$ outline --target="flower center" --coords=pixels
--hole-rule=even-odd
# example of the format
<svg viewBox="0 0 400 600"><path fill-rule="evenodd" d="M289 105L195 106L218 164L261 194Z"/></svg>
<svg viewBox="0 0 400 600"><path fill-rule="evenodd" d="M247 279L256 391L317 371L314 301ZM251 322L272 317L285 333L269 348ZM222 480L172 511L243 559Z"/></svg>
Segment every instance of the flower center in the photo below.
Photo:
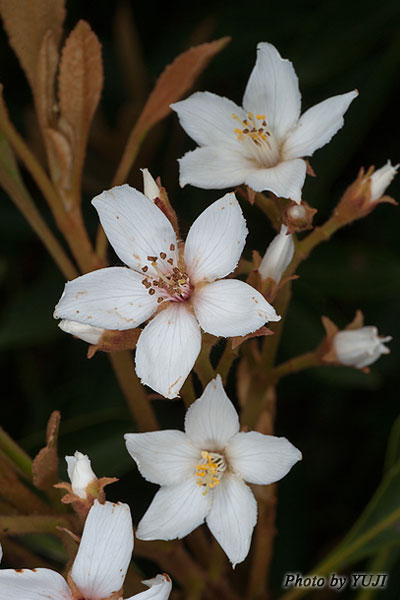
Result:
<svg viewBox="0 0 400 600"><path fill-rule="evenodd" d="M149 275L145 276L142 282L150 295L158 294L157 302L161 303L166 300L177 302L186 302L189 298L193 289L188 274L177 266L174 262L174 257L168 256L167 252L160 252L159 257L155 256L148 256L147 259L155 271L157 276ZM148 272L149 267L146 265L141 269L144 273ZM175 248L174 244L170 244L170 251L174 252Z"/></svg>
<svg viewBox="0 0 400 600"><path fill-rule="evenodd" d="M197 485L206 489L201 493L205 495L212 489L219 484L224 472L226 469L226 464L223 456L217 453L209 452L203 450L201 453L201 460L196 466Z"/></svg>
<svg viewBox="0 0 400 600"><path fill-rule="evenodd" d="M254 159L262 166L272 166L278 162L279 156L279 149L276 141L268 125L264 114L259 114L255 115L249 111L248 118L243 120L233 113L231 117L240 124L240 128L235 127L234 131L239 142L243 144L253 160Z"/></svg>

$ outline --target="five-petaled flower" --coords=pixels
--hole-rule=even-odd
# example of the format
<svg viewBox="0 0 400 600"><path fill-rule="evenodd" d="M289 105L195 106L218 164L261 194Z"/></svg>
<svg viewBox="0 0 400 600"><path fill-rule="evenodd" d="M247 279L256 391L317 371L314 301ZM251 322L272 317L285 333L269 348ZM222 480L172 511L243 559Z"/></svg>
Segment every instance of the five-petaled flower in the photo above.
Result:
<svg viewBox="0 0 400 600"><path fill-rule="evenodd" d="M195 221L189 231L184 248L178 243L174 229L165 214L147 197L126 184L102 193L92 201L99 214L100 220L110 242L118 256L128 267L111 267L88 273L67 284L53 316L107 329L122 330L135 328L154 315L139 337L136 350L136 371L142 382L168 398L176 397L195 362L201 347L201 328L212 335L225 337L243 336L260 328L267 321L280 320L274 309L260 293L249 285L237 279L223 279L236 267L244 246L247 233L246 223L239 205L233 193L227 194L207 208Z"/></svg>
<svg viewBox="0 0 400 600"><path fill-rule="evenodd" d="M248 554L253 530L257 519L257 505L251 489L244 483L269 484L282 478L301 457L301 453L285 438L266 435L256 432L239 432L239 422L237 412L223 389L221 378L217 376L205 389L201 397L193 403L186 413L185 432L171 430L125 435L127 449L137 463L140 472L148 481L161 485L150 506L138 525L137 538L145 540L182 538L206 520L208 527L234 565L244 560Z"/></svg>
<svg viewBox="0 0 400 600"><path fill-rule="evenodd" d="M290 198L297 203L301 203L301 192L305 178L307 164L302 158L313 154L315 150L325 145L343 125L343 116L352 101L357 95L356 91L332 97L312 107L300 117L301 99L297 77L291 62L282 58L276 48L268 43L259 43L256 63L247 85L243 100L243 109L227 98L207 92L197 92L187 99L170 105L178 114L182 126L188 134L200 147L180 158L180 182L182 186L188 183L201 188L213 188L220 189L245 184L257 192L268 190L281 197Z"/></svg>
<svg viewBox="0 0 400 600"><path fill-rule="evenodd" d="M53 600L104 600L117 597L122 598L121 590L131 558L133 547L133 531L130 510L127 504L108 502L101 504L96 500L87 517L78 551L68 577L68 584L59 573L46 568L28 569L8 569L0 570L0 600L42 600L46 598ZM129 598L139 600L167 600L172 586L170 578L166 575L160 575L143 583L152 588Z"/></svg>

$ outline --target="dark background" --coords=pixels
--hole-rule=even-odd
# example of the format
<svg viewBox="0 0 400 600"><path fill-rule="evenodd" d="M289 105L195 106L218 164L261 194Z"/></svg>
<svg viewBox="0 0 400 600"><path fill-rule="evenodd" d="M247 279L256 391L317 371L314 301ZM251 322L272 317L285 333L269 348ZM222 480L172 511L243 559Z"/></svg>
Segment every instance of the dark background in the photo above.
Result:
<svg viewBox="0 0 400 600"><path fill-rule="evenodd" d="M97 218L88 200L109 186L130 127L163 67L189 45L230 34L231 43L208 67L196 87L224 95L240 103L260 40L276 44L282 56L291 59L299 77L304 109L330 96L357 88L360 94L347 112L343 129L310 160L318 178L308 178L303 197L318 210L317 224L327 218L347 185L353 181L360 167L399 161L399 122L400 6L398 2L270 2L132 3L67 1L67 32L81 17L88 21L104 46L105 84L101 106L94 123L85 174L85 214L90 232L96 232ZM304 459L279 486L278 532L272 579L277 595L285 571L307 572L338 542L364 508L381 478L388 436L398 412L399 298L400 283L399 212L391 205L381 205L369 217L338 233L330 243L319 246L299 272L279 354L279 361L316 347L324 333L319 319L323 313L343 327L361 307L367 324L376 325L382 334L392 335L391 354L374 364L369 375L345 368L321 368L289 377L280 384L276 433L287 437L303 451ZM60 441L61 457L78 449L90 455L96 474L122 477L120 483L109 489L110 498L130 502L137 523L156 487L143 483L123 445L122 434L133 429L132 422L105 355L86 361L86 345L59 331L51 313L63 289L64 280L10 200L1 191L0 246L0 363L2 387L1 423L32 456L43 445L45 424L52 410L59 409L63 417ZM154 175L160 175L177 210L184 233L200 211L222 195L220 191L179 190L177 158L194 146L172 115L150 134L128 181L142 189L138 168L148 166ZM10 114L21 132L38 148L29 89L2 29L0 33L1 77ZM244 253L249 259L253 248L263 253L274 233L257 208L242 203L250 232ZM157 409L165 427L181 427L184 412L180 402L157 402ZM133 77L123 34L131 10L141 50L132 63L138 67ZM394 566L388 590L377 595L384 600L399 599L400 578ZM27 175L26 181L37 203L47 213L42 199ZM389 195L399 198L400 179L391 185ZM351 598L353 593L345 591L339 598ZM236 400L233 384L229 395Z"/></svg>

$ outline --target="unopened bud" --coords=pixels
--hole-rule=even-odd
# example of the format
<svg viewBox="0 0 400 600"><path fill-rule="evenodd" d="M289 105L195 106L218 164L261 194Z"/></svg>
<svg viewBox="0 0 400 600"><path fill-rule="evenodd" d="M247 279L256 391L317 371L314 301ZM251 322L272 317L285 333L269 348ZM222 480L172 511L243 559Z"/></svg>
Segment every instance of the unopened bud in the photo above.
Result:
<svg viewBox="0 0 400 600"><path fill-rule="evenodd" d="M143 189L144 193L150 200L154 201L155 199L160 197L160 190L156 182L146 167L145 169L141 169L143 178Z"/></svg>
<svg viewBox="0 0 400 600"><path fill-rule="evenodd" d="M287 234L288 228L282 224L280 232L272 241L268 247L258 269L259 272L263 280L269 278L274 280L277 285L280 281L283 273L291 261L294 253L294 243L291 235ZM302 206L296 206L296 208L302 209Z"/></svg>
<svg viewBox="0 0 400 600"><path fill-rule="evenodd" d="M101 328L76 322L70 320L64 319L59 322L58 325L60 329L67 333L71 334L76 337L90 344L94 345L98 345L105 330Z"/></svg>
<svg viewBox="0 0 400 600"><path fill-rule="evenodd" d="M289 235L290 233L307 230L312 228L312 224L313 218L317 211L317 209L312 208L307 202L303 201L300 205L293 202L287 207L282 219L285 225L287 226Z"/></svg>
<svg viewBox="0 0 400 600"><path fill-rule="evenodd" d="M69 478L71 482L72 490L74 494L82 499L87 499L87 494L86 489L91 483L97 479L97 478L91 467L91 462L88 456L76 450L74 456L66 456L67 468Z"/></svg>
<svg viewBox="0 0 400 600"><path fill-rule="evenodd" d="M381 198L384 194L387 188L397 173L400 164L393 166L392 165L389 159L386 164L371 175L369 179L370 181L370 201L371 203L375 202Z"/></svg>
<svg viewBox="0 0 400 600"><path fill-rule="evenodd" d="M385 337L380 337L376 327L372 326L366 326L359 328L340 331L333 337L333 345L338 362L344 365L354 367L360 369L367 367L378 359L381 355L390 353L390 350L383 344L393 339L389 336Z"/></svg>

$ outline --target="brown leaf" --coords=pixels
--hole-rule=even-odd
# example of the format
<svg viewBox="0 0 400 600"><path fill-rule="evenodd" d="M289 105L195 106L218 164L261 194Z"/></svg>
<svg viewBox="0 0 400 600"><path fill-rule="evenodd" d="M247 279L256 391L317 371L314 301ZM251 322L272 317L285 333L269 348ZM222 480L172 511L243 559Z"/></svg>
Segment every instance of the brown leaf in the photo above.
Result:
<svg viewBox="0 0 400 600"><path fill-rule="evenodd" d="M147 128L153 125L167 115L171 110L169 105L178 100L192 87L197 78L207 65L211 58L225 47L230 40L229 36L191 48L177 57L171 64L167 66L159 78L154 89L150 95L139 119L138 123Z"/></svg>
<svg viewBox="0 0 400 600"><path fill-rule="evenodd" d="M128 175L139 147L149 129L171 112L170 104L179 100L193 85L200 74L215 55L225 47L230 40L229 36L193 47L180 55L169 65L165 69L159 78L142 111L129 137L119 166L113 181L113 186L123 183Z"/></svg>
<svg viewBox="0 0 400 600"><path fill-rule="evenodd" d="M62 32L62 26L65 15L65 0L0 0L0 12L12 47L16 54L32 88L34 91L39 52L44 36L48 30L52 31L54 42L58 45Z"/></svg>
<svg viewBox="0 0 400 600"><path fill-rule="evenodd" d="M55 88L54 83L58 65L59 55L57 45L52 31L48 30L45 35L39 52L38 59L35 83L35 101L39 121L42 131L46 128L55 125L57 113L56 107Z"/></svg>
<svg viewBox="0 0 400 600"><path fill-rule="evenodd" d="M32 468L33 474L33 484L39 489L46 490L51 487L58 479L58 459L57 446L59 426L61 417L59 411L54 411L51 416L47 426L46 437L47 445L38 453L33 462Z"/></svg>
<svg viewBox="0 0 400 600"><path fill-rule="evenodd" d="M248 334L244 336L240 336L232 337L232 349L236 348L245 341L251 338L262 336L265 336L274 335L274 332L270 330L264 326L262 326L256 331L252 333Z"/></svg>
<svg viewBox="0 0 400 600"><path fill-rule="evenodd" d="M59 75L59 100L61 115L59 128L69 140L73 150L74 161L73 170L73 186L76 188L80 187L80 179L86 148L88 134L92 119L100 99L103 83L103 70L101 52L101 46L96 36L88 24L84 21L79 21L67 40L62 52Z"/></svg>

